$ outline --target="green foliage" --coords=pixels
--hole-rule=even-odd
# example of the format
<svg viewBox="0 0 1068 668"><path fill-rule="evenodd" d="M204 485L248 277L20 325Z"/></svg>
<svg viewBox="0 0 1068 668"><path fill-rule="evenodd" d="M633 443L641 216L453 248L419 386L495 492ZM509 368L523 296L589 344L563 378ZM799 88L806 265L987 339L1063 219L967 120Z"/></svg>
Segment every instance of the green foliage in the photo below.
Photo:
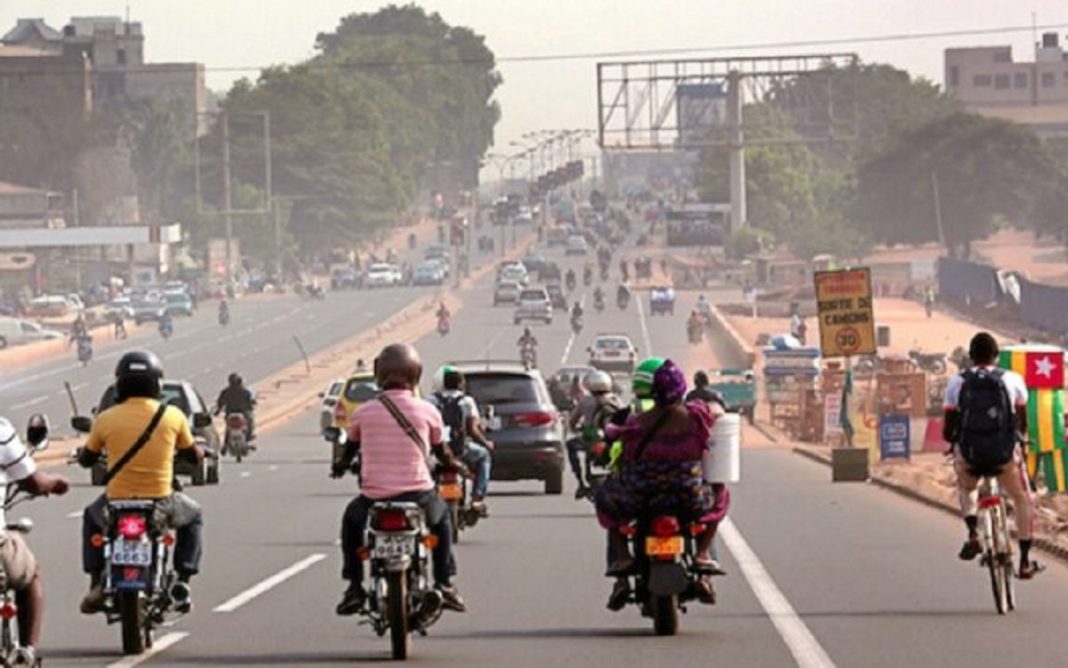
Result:
<svg viewBox="0 0 1068 668"><path fill-rule="evenodd" d="M774 238L771 233L751 226L747 226L732 231L725 244L725 251L728 258L732 259L741 260L765 250L770 249L774 242Z"/></svg>

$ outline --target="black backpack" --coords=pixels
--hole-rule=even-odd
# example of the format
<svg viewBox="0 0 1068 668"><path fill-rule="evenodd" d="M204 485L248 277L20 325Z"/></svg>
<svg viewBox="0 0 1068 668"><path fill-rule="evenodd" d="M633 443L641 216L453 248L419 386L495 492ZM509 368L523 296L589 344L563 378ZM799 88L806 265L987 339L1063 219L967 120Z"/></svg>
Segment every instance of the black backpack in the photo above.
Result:
<svg viewBox="0 0 1068 668"><path fill-rule="evenodd" d="M1013 408L1001 369L972 369L961 374L964 380L960 392L958 405L961 417L960 451L975 475L995 475L1013 459L1018 439Z"/></svg>
<svg viewBox="0 0 1068 668"><path fill-rule="evenodd" d="M466 422L461 402L465 395L447 397L439 392L436 396L443 422L450 430L448 444L453 452L458 455L462 454L466 444Z"/></svg>

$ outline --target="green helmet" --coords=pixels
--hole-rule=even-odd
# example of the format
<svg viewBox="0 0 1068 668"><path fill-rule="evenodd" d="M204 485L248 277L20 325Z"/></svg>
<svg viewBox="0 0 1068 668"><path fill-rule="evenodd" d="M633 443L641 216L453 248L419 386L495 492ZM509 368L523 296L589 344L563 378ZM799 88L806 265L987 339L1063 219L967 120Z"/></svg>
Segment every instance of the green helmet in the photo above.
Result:
<svg viewBox="0 0 1068 668"><path fill-rule="evenodd" d="M651 357L642 361L635 369L632 381L632 389L636 397L641 398L649 398L651 395L653 379L655 374L665 362L665 358Z"/></svg>
<svg viewBox="0 0 1068 668"><path fill-rule="evenodd" d="M444 378L447 373L455 372L456 368L450 365L444 365L438 369L433 378L433 392L440 392L444 390Z"/></svg>

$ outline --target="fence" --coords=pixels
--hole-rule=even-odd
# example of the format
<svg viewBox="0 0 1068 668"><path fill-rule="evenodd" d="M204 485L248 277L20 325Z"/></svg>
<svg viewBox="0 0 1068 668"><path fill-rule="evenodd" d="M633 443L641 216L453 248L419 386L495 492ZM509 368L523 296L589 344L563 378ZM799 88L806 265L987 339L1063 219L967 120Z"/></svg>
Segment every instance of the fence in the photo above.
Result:
<svg viewBox="0 0 1068 668"><path fill-rule="evenodd" d="M999 302L1003 295L996 269L987 265L943 257L939 259L937 268L939 291L941 297L964 304L980 306Z"/></svg>

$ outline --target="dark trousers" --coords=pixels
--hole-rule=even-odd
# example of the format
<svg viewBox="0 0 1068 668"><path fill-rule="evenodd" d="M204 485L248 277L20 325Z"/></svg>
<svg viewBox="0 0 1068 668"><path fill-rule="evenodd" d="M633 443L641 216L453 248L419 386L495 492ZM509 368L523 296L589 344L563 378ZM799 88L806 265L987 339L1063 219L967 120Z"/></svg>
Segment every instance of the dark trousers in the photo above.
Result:
<svg viewBox="0 0 1068 668"><path fill-rule="evenodd" d="M169 526L176 528L176 542L173 554L174 568L180 577L187 578L198 573L202 552L203 519L200 507L191 497L181 493L176 493L168 497L157 501L157 509L167 520ZM86 508L83 514L82 536L83 540L82 556L84 572L92 576L103 573L105 566L103 549L93 547L91 541L93 535L106 530L105 514L107 499L102 495Z"/></svg>
<svg viewBox="0 0 1068 668"><path fill-rule="evenodd" d="M408 502L418 504L424 513L429 530L437 537L437 545L432 553L433 576L436 584L446 586L450 584L451 574L456 571L452 555L452 538L450 514L446 505L434 490L420 492L411 492L387 499L372 500L362 495L352 500L343 513L341 533L343 566L342 577L350 582L362 583L364 575L363 563L357 554L364 544L367 521L371 506L377 501Z"/></svg>
<svg viewBox="0 0 1068 668"><path fill-rule="evenodd" d="M584 484L584 470L582 462L580 458L580 453L586 453L587 458L589 456L588 447L584 439L578 437L567 440L566 446L568 459L571 470L580 484Z"/></svg>

